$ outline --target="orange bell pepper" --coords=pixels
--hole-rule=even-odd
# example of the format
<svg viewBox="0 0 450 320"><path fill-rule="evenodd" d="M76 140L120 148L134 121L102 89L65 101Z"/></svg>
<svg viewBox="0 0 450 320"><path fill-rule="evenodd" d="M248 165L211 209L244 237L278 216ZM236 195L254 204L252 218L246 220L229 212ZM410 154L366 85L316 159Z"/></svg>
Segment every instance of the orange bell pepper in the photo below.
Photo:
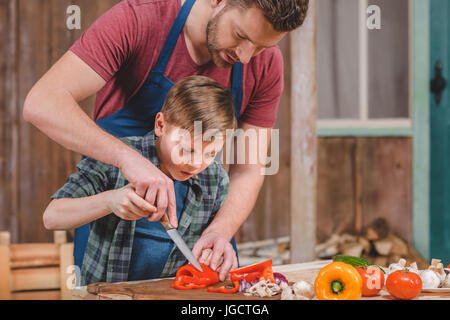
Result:
<svg viewBox="0 0 450 320"><path fill-rule="evenodd" d="M314 284L316 296L320 300L356 300L360 299L362 291L362 280L360 275L356 269L351 265L341 262L333 262L321 269L317 277Z"/></svg>
<svg viewBox="0 0 450 320"><path fill-rule="evenodd" d="M195 268L191 263L181 267L177 271L174 282L169 287L181 290L200 289L204 288L209 285L219 282L219 277L217 272L213 270L208 266L200 263L203 272L201 272Z"/></svg>

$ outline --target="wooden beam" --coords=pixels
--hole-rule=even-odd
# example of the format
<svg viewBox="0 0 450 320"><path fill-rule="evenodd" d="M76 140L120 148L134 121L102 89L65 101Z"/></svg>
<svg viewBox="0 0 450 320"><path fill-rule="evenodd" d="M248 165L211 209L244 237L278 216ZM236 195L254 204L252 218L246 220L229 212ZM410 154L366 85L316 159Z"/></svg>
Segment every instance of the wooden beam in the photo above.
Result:
<svg viewBox="0 0 450 320"><path fill-rule="evenodd" d="M73 276L72 274L68 273L69 267L74 265L74 261L73 250L74 248L73 243L64 243L60 245L60 281L61 295L61 299L66 300L71 300L72 294L72 289L71 285L70 280Z"/></svg>
<svg viewBox="0 0 450 320"><path fill-rule="evenodd" d="M290 33L292 70L291 77L291 111L292 115L291 130L291 200L290 205L291 263L310 261L315 258L314 248L316 241L316 198L317 176L317 137L316 132L317 110L317 86L316 63L317 56L316 37L316 0L312 0L304 24L296 30Z"/></svg>
<svg viewBox="0 0 450 320"><path fill-rule="evenodd" d="M0 232L0 300L9 300L11 297L10 268L10 250L9 246L10 242L10 232Z"/></svg>
<svg viewBox="0 0 450 320"><path fill-rule="evenodd" d="M59 267L49 267L45 268L39 268L19 269L11 271L12 278L11 285L11 291L36 290L59 289L60 285L60 272Z"/></svg>

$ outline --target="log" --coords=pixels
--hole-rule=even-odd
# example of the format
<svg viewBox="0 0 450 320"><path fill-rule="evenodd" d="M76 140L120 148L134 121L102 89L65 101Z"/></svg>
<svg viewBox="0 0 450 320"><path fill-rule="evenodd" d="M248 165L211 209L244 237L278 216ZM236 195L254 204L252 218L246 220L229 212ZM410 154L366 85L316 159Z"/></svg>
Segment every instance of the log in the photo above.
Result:
<svg viewBox="0 0 450 320"><path fill-rule="evenodd" d="M403 257L407 255L408 255L408 246L405 241L395 235L391 233L386 239L392 242L392 246L390 254L399 256Z"/></svg>
<svg viewBox="0 0 450 320"><path fill-rule="evenodd" d="M390 231L389 225L388 225L387 221L383 218L377 218L372 222L368 228L368 233L370 229L370 231L376 239L368 239L371 240L383 239L385 238L389 235Z"/></svg>
<svg viewBox="0 0 450 320"><path fill-rule="evenodd" d="M342 244L353 243L357 242L357 237L353 235L348 233L345 233L340 236L340 243Z"/></svg>
<svg viewBox="0 0 450 320"><path fill-rule="evenodd" d="M366 232L366 238L371 241L375 241L379 239L379 235L378 234L373 228L369 227L368 228Z"/></svg>
<svg viewBox="0 0 450 320"><path fill-rule="evenodd" d="M362 244L357 243L354 243L346 245L342 246L340 252L345 255L353 256L357 257L361 257L364 248Z"/></svg>
<svg viewBox="0 0 450 320"><path fill-rule="evenodd" d="M371 261L375 264L379 266L386 267L388 267L388 257L386 256L379 256L377 257L376 257Z"/></svg>
<svg viewBox="0 0 450 320"><path fill-rule="evenodd" d="M321 251L317 256L321 259L330 258L334 256L339 253L338 245L336 244L334 244L330 246Z"/></svg>
<svg viewBox="0 0 450 320"><path fill-rule="evenodd" d="M358 239L358 243L363 246L363 250L365 253L369 253L370 249L370 243L367 239L363 237L359 237Z"/></svg>
<svg viewBox="0 0 450 320"><path fill-rule="evenodd" d="M383 256L387 256L390 254L392 246L392 242L388 240L377 240L379 241L374 241L374 247L377 253Z"/></svg>
<svg viewBox="0 0 450 320"><path fill-rule="evenodd" d="M316 255L318 255L325 250L330 247L337 246L340 242L340 236L336 234L333 234L326 242L316 245L315 248Z"/></svg>

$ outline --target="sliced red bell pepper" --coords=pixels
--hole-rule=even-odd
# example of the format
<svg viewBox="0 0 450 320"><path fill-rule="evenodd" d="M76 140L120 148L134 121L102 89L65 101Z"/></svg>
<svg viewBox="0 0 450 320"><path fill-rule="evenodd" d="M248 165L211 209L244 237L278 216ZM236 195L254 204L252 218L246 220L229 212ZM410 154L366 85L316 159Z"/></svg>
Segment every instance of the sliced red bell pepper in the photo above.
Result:
<svg viewBox="0 0 450 320"><path fill-rule="evenodd" d="M273 283L277 283L273 275L272 266L272 259L266 261L243 267L235 269L229 272L230 274L230 278L233 282L243 279L248 282L252 282L258 278L263 278Z"/></svg>
<svg viewBox="0 0 450 320"><path fill-rule="evenodd" d="M192 264L188 264L181 267L177 270L176 276L174 282L170 287L181 290L199 289L204 288L209 285L219 282L219 278L218 273L210 268L210 267L203 264L200 264L202 268L203 272L201 272L195 268Z"/></svg>
<svg viewBox="0 0 450 320"><path fill-rule="evenodd" d="M201 264L203 272L198 271L193 265L189 264L178 269L174 282L170 287L181 290L200 289L219 282L219 277L217 272L213 270L208 266ZM216 288L211 286L207 288L207 292L233 293L238 291L240 286L239 281L243 279L249 282L263 278L273 283L277 283L273 275L272 266L272 260L268 260L263 262L235 269L229 272L231 281L233 282L234 286L233 288L228 288L224 286Z"/></svg>

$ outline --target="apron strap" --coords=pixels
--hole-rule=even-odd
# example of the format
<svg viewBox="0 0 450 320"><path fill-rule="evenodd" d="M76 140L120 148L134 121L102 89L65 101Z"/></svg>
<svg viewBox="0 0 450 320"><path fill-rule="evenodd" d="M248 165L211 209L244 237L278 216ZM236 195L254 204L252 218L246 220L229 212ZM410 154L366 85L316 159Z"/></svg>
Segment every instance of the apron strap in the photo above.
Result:
<svg viewBox="0 0 450 320"><path fill-rule="evenodd" d="M243 97L243 66L240 62L233 65L232 69L231 90L233 97L233 101L235 109L235 116L237 121L239 120L242 103Z"/></svg>
<svg viewBox="0 0 450 320"><path fill-rule="evenodd" d="M189 14L196 0L186 0L179 12L170 30L160 54L156 65L153 70L163 73L165 70L172 53L177 42L179 35L183 28Z"/></svg>

